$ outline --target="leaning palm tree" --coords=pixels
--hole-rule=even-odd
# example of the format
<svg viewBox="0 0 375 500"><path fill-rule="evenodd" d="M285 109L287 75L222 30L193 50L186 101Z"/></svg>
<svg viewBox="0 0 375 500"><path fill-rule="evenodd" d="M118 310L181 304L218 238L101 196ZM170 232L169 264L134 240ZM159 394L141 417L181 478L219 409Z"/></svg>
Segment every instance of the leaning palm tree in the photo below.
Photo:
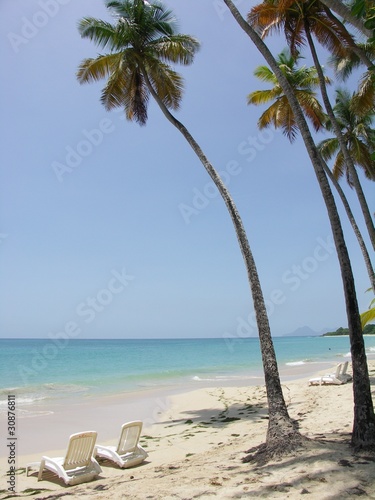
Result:
<svg viewBox="0 0 375 500"><path fill-rule="evenodd" d="M270 107L263 113L258 121L258 125L260 129L272 125L276 128L282 128L285 134L292 143L298 131L298 127L292 107L275 73L267 66L261 66L255 69L255 75L262 80L273 85L271 89L251 92L248 97L248 103L257 105L272 102ZM327 122L327 118L312 89L313 86L319 86L319 81L315 68L296 68L296 62L299 56L295 58L284 51L276 59L277 64L294 91L297 100L306 117L312 124L316 131L320 130ZM375 294L375 274L368 251L360 230L357 224L347 199L338 182L338 176L333 174L325 163L324 170L335 187L341 199L351 225L358 241L364 260L371 286ZM370 154L375 148L373 146L365 155L368 170L374 170L369 167L371 160ZM364 133L365 137L371 137L375 134L367 125ZM337 139L330 139L339 148ZM324 159L329 159L323 155Z"/></svg>
<svg viewBox="0 0 375 500"><path fill-rule="evenodd" d="M277 448L280 442L287 443L297 443L302 439L293 421L289 417L281 386L273 343L263 295L256 267L242 221L235 205L224 183L199 146L184 125L173 116L170 111L178 108L182 97L183 80L167 63L179 63L187 65L192 62L199 45L196 39L176 32L175 19L170 11L165 8L162 3L155 1L151 4L142 0L107 1L107 6L117 18L115 24L91 18L84 18L79 25L81 37L90 39L103 49L108 49L110 53L85 60L80 65L77 76L80 83L92 82L107 77L108 81L103 90L101 100L108 111L116 107L124 107L127 119L136 121L143 125L147 120L147 108L149 97L153 97L165 116L183 135L196 154L218 189L230 214L245 263L253 300L259 335L269 407L269 427L267 441L269 448Z"/></svg>
<svg viewBox="0 0 375 500"><path fill-rule="evenodd" d="M375 70L368 68L360 78L358 88L354 98L351 103L352 111L359 115L368 113L370 111L375 109ZM351 75L354 70L359 69L363 67L363 63L356 53L352 52L348 52L343 58L333 54L328 60L328 64L334 68L335 74L339 80L344 81ZM375 62L375 43L367 43L363 44L358 44L367 56L369 60Z"/></svg>
<svg viewBox="0 0 375 500"><path fill-rule="evenodd" d="M369 38L373 36L372 30L365 26L365 22L356 12L351 9L344 3L340 0L322 0L320 1L337 14L344 20L349 23L364 34L365 36ZM363 4L363 0L359 0ZM359 11L358 7L356 10Z"/></svg>
<svg viewBox="0 0 375 500"><path fill-rule="evenodd" d="M262 129L272 125L276 128L281 128L288 139L293 142L296 137L298 131L298 127L292 110L288 100L274 72L267 66L258 66L253 74L262 81L272 85L272 89L252 91L248 96L248 104L260 105L272 102L271 106L262 114L258 121L258 127ZM319 80L315 67L308 68L305 66L297 67L300 56L293 56L285 50L276 57L276 62L290 84L293 88L297 99L306 116L314 127L315 131L319 131L326 120L326 116L321 105L316 97L313 87L319 87ZM329 77L326 77L326 82L330 83Z"/></svg>
<svg viewBox="0 0 375 500"><path fill-rule="evenodd" d="M365 114L359 115L353 112L352 107L352 103L356 95L355 93L351 94L348 90L342 90L338 89L336 92L336 102L333 110L335 114L337 122L341 130L348 150L355 164L362 169L367 179L375 181L375 162L371 159L371 155L375 152L375 132L373 127L373 123L375 118L375 111L370 111ZM353 171L347 169L337 137L332 137L321 142L318 147L324 159L329 160L335 156L333 168L333 173L336 179L341 179L345 174L348 184L351 186L360 184L356 169ZM325 126L328 131L332 131L332 123L328 120ZM353 182L353 174L358 178L356 183ZM360 197L360 192L356 194Z"/></svg>
<svg viewBox="0 0 375 500"><path fill-rule="evenodd" d="M367 31L366 32L361 29L361 30L369 39L373 44L375 41L375 8L373 0L352 0L350 3L351 10L351 14L357 18L363 25ZM344 17L345 21L347 19Z"/></svg>
<svg viewBox="0 0 375 500"><path fill-rule="evenodd" d="M325 174L322 159L314 143L302 110L295 96L293 89L278 66L272 54L254 28L244 19L232 0L224 0L234 18L241 28L249 37L255 46L275 73L291 105L319 184L326 207L331 226L340 266L348 321L348 325L351 348L353 371L354 419L351 443L355 449L375 450L375 417L361 323L355 288L354 278L347 248L345 241L339 216L329 183Z"/></svg>
<svg viewBox="0 0 375 500"><path fill-rule="evenodd" d="M353 111L353 101L355 101L357 94L351 94L346 90L336 90L336 103L333 109L337 123L340 128L346 147L349 152L355 166L362 169L366 178L375 182L375 162L373 156L375 153L375 132L373 128L373 123L375 116L374 111L365 113L364 111L359 115ZM317 146L324 160L328 161L335 157L332 172L334 179L338 181L345 176L350 187L354 188L361 206L367 204L358 174L356 168L348 168L348 164L344 160L344 158L337 135L320 142ZM366 262L366 266L369 274L371 286L375 294L375 281L374 270L369 259L367 251L359 239L362 252ZM328 131L333 131L333 127L331 121L327 120L325 127Z"/></svg>
<svg viewBox="0 0 375 500"><path fill-rule="evenodd" d="M261 4L254 6L249 13L248 17L249 23L261 31L263 37L275 31L283 30L292 54L297 54L302 46L308 43L319 78L321 94L326 111L331 121L335 134L338 139L343 156L348 169L353 171L355 167L346 145L339 126L336 121L327 91L322 67L319 60L313 37L317 39L322 46L338 57L342 57L351 52L355 52L368 67L372 66L372 61L367 56L356 44L353 37L342 24L323 3L318 0L309 0L302 2L295 0L264 0ZM375 227L365 198L360 198L361 207L372 246L375 250ZM356 176L352 174L353 182L356 183ZM356 189L360 190L360 186L356 185Z"/></svg>

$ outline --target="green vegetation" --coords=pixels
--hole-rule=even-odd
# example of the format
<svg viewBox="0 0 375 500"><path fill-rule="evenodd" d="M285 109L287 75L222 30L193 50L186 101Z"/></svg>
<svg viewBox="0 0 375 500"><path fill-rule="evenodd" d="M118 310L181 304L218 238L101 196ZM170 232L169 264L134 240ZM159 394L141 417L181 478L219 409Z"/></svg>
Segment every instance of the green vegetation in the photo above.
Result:
<svg viewBox="0 0 375 500"><path fill-rule="evenodd" d="M349 331L348 328L339 327L336 331L332 332L328 332L322 335L323 336L332 336L349 335ZM369 325L371 324L364 326L363 333L365 335L375 335L375 324Z"/></svg>

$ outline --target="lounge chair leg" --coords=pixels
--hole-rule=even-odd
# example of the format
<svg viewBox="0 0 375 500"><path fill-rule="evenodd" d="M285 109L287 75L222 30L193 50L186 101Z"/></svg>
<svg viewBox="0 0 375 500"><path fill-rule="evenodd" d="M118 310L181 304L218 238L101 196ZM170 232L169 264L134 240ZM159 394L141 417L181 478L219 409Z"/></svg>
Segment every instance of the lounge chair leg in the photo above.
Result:
<svg viewBox="0 0 375 500"><path fill-rule="evenodd" d="M42 476L44 468L45 462L46 461L42 460L40 466L38 476L38 481L41 481L42 480Z"/></svg>

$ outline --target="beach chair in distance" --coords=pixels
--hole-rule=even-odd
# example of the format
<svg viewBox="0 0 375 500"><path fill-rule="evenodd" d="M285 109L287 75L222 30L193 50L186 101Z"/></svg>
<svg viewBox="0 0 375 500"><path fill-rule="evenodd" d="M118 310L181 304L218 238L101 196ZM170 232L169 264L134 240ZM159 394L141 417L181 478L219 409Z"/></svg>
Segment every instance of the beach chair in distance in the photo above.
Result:
<svg viewBox="0 0 375 500"><path fill-rule="evenodd" d="M147 458L148 454L139 444L139 440L143 424L141 421L132 421L122 425L120 436L117 447L113 446L104 446L99 444L95 446L95 456L114 462L121 468L129 468L140 464Z"/></svg>
<svg viewBox="0 0 375 500"><path fill-rule="evenodd" d="M77 433L70 436L67 451L64 457L51 458L43 455L41 462L29 463L26 469L27 476L30 468L39 466L38 481L42 480L43 471L46 469L54 473L58 476L68 485L75 485L93 480L96 476L102 472L101 468L93 455L97 434L95 431L89 431L87 432Z"/></svg>
<svg viewBox="0 0 375 500"><path fill-rule="evenodd" d="M340 385L346 382L343 381L345 380L340 379L340 374L343 366L341 362L340 364L338 364L336 368L336 372L333 374L327 374L320 377L313 378L309 380L309 385Z"/></svg>
<svg viewBox="0 0 375 500"><path fill-rule="evenodd" d="M344 382L342 383L346 383L352 380L352 376L346 372L348 368L349 362L347 361L342 364L342 368L338 378Z"/></svg>

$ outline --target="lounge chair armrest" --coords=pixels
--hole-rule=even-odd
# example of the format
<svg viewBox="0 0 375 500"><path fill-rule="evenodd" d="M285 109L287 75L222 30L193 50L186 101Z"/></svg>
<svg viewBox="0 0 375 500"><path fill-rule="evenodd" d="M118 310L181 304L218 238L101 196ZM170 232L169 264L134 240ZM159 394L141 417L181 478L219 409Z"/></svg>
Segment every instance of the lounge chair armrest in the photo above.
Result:
<svg viewBox="0 0 375 500"><path fill-rule="evenodd" d="M99 452L104 450L104 451L108 450L108 447L106 446L102 446L104 445L97 444L96 446L95 444L94 452L94 456Z"/></svg>
<svg viewBox="0 0 375 500"><path fill-rule="evenodd" d="M108 446L100 445L100 444L95 446L93 455L94 457L98 456L102 456L107 457L108 455L112 456L117 455L116 450L117 449L113 446Z"/></svg>
<svg viewBox="0 0 375 500"><path fill-rule="evenodd" d="M64 469L60 463L59 464L60 459L62 461L62 457L55 458L51 458L47 456L42 456L38 477L38 481L41 480L44 468L51 470L56 473L59 477L65 480L67 479L67 475Z"/></svg>
<svg viewBox="0 0 375 500"><path fill-rule="evenodd" d="M40 461L36 462L31 462L26 465L26 475L28 476L30 468L31 469L37 469L37 471L40 467Z"/></svg>

